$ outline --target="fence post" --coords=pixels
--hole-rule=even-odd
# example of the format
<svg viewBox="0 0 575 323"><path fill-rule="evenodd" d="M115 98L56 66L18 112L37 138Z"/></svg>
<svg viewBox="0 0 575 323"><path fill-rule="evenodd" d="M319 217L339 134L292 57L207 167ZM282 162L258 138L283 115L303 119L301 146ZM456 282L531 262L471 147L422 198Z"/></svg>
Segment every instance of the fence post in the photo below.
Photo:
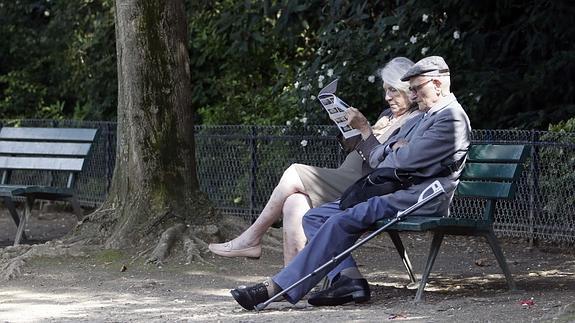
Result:
<svg viewBox="0 0 575 323"><path fill-rule="evenodd" d="M254 124L251 128L251 132L249 138L250 151L251 155L250 182L250 202L249 209L252 220L255 220L256 195L257 193L257 172L258 168L257 149L257 129Z"/></svg>
<svg viewBox="0 0 575 323"><path fill-rule="evenodd" d="M537 169L536 164L537 162L536 157L537 159L536 149L538 148L535 143L535 130L531 129L530 139L531 143L530 158L531 159L530 168L531 182L529 186L529 247L532 248L535 243L535 205L535 200L537 176Z"/></svg>

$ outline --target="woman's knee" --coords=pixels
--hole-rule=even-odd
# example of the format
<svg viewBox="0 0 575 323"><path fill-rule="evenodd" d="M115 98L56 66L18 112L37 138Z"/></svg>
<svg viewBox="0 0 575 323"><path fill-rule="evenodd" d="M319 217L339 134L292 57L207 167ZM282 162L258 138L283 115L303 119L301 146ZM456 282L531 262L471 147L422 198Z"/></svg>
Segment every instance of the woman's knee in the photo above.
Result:
<svg viewBox="0 0 575 323"><path fill-rule="evenodd" d="M304 190L302 182L297 170L297 164L292 164L285 170L280 179L278 186L284 189L290 189L294 191L302 191Z"/></svg>

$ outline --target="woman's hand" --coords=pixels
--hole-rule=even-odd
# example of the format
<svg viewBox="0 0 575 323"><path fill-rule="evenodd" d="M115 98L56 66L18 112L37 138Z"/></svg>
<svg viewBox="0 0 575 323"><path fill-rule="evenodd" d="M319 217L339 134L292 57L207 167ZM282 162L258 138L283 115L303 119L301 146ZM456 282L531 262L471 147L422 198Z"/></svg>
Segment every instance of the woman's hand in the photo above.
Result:
<svg viewBox="0 0 575 323"><path fill-rule="evenodd" d="M364 140L369 137L372 133L371 127L369 123L363 114L356 108L351 107L347 110L346 114L348 121L349 125L353 128L357 129L361 132L362 138Z"/></svg>

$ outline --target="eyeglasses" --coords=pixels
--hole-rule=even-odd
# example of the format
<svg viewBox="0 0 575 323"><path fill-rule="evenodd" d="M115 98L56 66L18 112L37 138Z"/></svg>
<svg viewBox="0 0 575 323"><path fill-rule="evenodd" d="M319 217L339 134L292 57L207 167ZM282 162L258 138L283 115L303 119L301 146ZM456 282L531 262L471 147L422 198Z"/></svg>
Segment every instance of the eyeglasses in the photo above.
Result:
<svg viewBox="0 0 575 323"><path fill-rule="evenodd" d="M415 93L422 89L425 85L434 80L432 79L431 79L427 81L415 86L410 86L409 89L412 93Z"/></svg>

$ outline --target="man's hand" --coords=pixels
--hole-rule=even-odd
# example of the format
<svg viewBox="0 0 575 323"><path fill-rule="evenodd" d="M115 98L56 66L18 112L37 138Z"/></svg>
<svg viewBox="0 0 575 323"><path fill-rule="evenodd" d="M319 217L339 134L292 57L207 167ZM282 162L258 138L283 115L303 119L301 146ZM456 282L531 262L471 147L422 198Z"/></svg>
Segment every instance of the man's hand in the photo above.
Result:
<svg viewBox="0 0 575 323"><path fill-rule="evenodd" d="M391 147L392 150L395 151L400 148L407 145L408 143L408 141L402 138L402 139L397 140Z"/></svg>
<svg viewBox="0 0 575 323"><path fill-rule="evenodd" d="M368 121L362 113L356 108L350 107L346 113L349 125L353 128L358 129L361 133L363 139L367 138L371 135L372 131Z"/></svg>

